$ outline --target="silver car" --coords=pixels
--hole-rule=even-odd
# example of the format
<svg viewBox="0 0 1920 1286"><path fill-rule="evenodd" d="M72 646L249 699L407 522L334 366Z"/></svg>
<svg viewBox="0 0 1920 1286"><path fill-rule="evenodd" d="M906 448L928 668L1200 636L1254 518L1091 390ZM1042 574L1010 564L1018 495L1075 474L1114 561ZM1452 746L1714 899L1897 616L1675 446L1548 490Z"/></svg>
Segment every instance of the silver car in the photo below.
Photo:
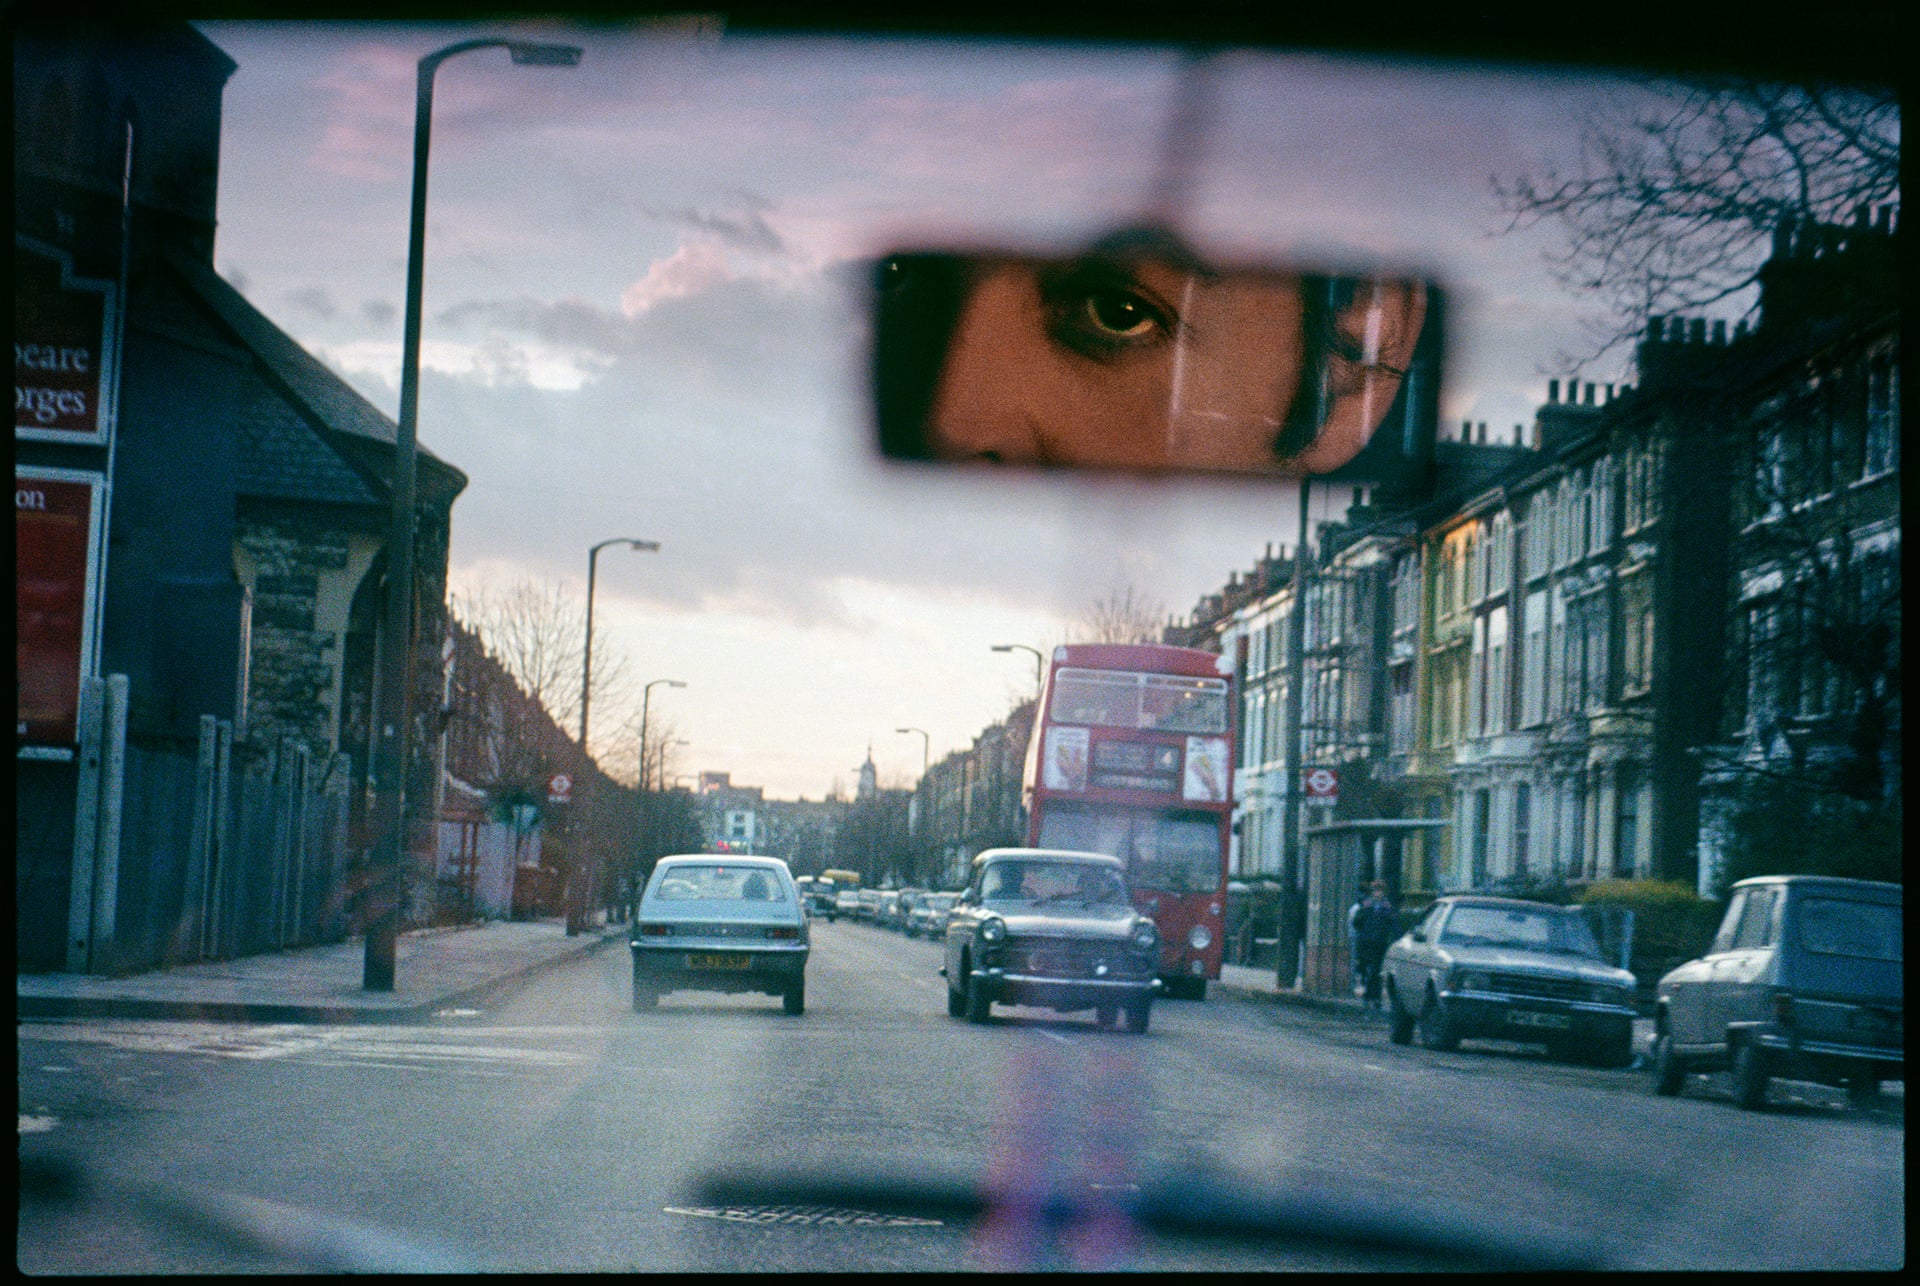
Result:
<svg viewBox="0 0 1920 1286"><path fill-rule="evenodd" d="M1515 899L1481 896L1447 896L1436 901L1419 924L1390 947L1382 967L1392 1042L1405 1045L1417 1033L1423 1046L1438 1050L1454 1049L1462 1038L1479 1037L1542 1044L1552 1053L1615 1068L1632 1061L1632 1023L1636 1013L1634 974L1605 962L1586 916L1578 909Z"/></svg>
<svg viewBox="0 0 1920 1286"><path fill-rule="evenodd" d="M804 1013L806 965L810 949L808 922L786 863L778 858L711 855L675 855L659 860L643 894L630 939L633 962L633 1005L636 1011L652 1008L664 993L683 990L734 993L761 993L781 997L788 1015Z"/></svg>

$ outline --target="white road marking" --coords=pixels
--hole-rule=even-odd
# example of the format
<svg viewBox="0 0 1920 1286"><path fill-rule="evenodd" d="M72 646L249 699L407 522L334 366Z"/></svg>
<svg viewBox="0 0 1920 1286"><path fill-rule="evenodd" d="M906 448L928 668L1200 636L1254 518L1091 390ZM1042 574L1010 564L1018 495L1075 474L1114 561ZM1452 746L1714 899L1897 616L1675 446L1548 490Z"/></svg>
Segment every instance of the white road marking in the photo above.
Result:
<svg viewBox="0 0 1920 1286"><path fill-rule="evenodd" d="M54 1117L21 1114L18 1118L18 1133L23 1134L45 1133L52 1131L58 1123L58 1119Z"/></svg>
<svg viewBox="0 0 1920 1286"><path fill-rule="evenodd" d="M1068 1038L1056 1032L1043 1028L1037 1028L1039 1034L1062 1044L1071 1046L1076 1043Z"/></svg>

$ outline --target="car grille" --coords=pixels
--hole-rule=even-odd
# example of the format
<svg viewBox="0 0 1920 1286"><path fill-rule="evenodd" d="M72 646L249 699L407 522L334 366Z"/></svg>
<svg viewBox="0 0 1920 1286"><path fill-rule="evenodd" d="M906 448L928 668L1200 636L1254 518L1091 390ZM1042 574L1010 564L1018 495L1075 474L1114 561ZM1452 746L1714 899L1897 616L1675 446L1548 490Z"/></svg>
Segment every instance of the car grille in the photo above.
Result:
<svg viewBox="0 0 1920 1286"><path fill-rule="evenodd" d="M1024 938L1009 942L1003 950L1004 967L1010 972L1052 977L1093 978L1100 964L1107 965L1108 976L1125 976L1135 971L1128 969L1124 942L1062 938Z"/></svg>
<svg viewBox="0 0 1920 1286"><path fill-rule="evenodd" d="M1588 985L1575 980L1514 973L1493 973L1490 978L1491 990L1512 995L1571 1001L1585 1000L1588 995Z"/></svg>

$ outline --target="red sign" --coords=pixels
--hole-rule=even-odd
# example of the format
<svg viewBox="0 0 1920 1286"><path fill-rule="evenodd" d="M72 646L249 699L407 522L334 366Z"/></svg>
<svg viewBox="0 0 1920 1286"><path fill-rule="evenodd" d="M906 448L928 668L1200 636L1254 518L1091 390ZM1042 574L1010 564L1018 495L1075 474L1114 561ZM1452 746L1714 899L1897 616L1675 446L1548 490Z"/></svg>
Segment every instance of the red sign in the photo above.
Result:
<svg viewBox="0 0 1920 1286"><path fill-rule="evenodd" d="M1303 777L1306 802L1310 804L1331 804L1337 802L1339 783L1337 770L1325 767L1316 767L1306 771Z"/></svg>
<svg viewBox="0 0 1920 1286"><path fill-rule="evenodd" d="M98 475L20 467L16 469L17 733L20 744L69 747L77 742L77 718L80 681L91 665L91 638L96 560L96 514L101 481Z"/></svg>
<svg viewBox="0 0 1920 1286"><path fill-rule="evenodd" d="M564 803L569 802L572 782L570 776L564 773L555 773L550 778L548 785L548 799L550 803Z"/></svg>
<svg viewBox="0 0 1920 1286"><path fill-rule="evenodd" d="M17 438L96 444L106 443L108 419L103 408L112 388L113 285L72 276L65 255L44 253L16 244L14 340Z"/></svg>

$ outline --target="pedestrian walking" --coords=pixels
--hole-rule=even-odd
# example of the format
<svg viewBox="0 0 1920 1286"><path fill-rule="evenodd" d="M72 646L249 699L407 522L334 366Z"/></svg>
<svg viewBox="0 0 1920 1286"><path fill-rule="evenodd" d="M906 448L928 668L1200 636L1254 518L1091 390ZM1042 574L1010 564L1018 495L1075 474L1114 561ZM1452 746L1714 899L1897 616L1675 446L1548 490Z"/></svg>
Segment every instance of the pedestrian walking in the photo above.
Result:
<svg viewBox="0 0 1920 1286"><path fill-rule="evenodd" d="M1367 897L1354 905L1349 917L1350 932L1359 973L1362 998L1369 1007L1378 1008L1381 1004L1381 967L1384 956L1393 938L1397 920L1396 911L1388 895L1386 882L1375 880Z"/></svg>

